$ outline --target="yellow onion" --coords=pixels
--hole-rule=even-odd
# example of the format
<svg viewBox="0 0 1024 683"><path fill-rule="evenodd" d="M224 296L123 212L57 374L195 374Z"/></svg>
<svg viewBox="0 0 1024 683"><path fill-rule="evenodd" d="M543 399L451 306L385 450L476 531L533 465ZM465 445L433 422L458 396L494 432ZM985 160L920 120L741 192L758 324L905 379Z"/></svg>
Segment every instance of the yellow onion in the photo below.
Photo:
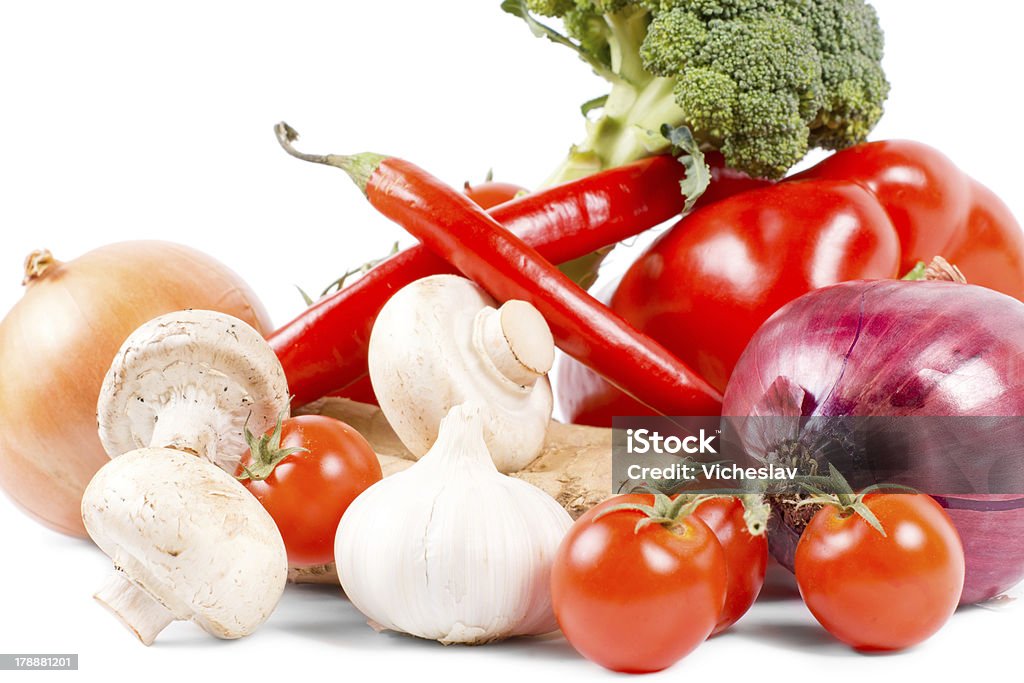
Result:
<svg viewBox="0 0 1024 683"><path fill-rule="evenodd" d="M56 261L48 251L33 252L25 262L25 294L0 323L0 486L21 509L50 528L71 535L85 537L80 510L81 495L94 473L108 460L97 434L96 406L102 380L123 341L140 325L158 315L187 308L208 309L235 315L265 334L271 327L267 313L248 286L235 273L211 257L181 245L155 241L133 241L101 247L67 263Z"/></svg>

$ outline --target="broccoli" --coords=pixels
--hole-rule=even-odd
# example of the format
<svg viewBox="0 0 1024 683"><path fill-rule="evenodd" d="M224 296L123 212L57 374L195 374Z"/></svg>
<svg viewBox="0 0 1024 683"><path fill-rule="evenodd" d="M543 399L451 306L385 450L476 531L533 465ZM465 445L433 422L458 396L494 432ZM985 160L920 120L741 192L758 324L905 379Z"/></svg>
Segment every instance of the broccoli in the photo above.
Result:
<svg viewBox="0 0 1024 683"><path fill-rule="evenodd" d="M664 150L668 142L658 134L664 124L689 127L702 149L720 149L728 165L757 177L780 178L813 147L836 150L862 142L881 117L889 86L881 67L883 37L874 9L863 0L504 0L503 9L524 19L535 34L572 48L613 86L608 95L584 104L584 114L600 109L600 114L588 116L588 137L572 153L550 182L560 182ZM562 19L565 35L540 22L535 15Z"/></svg>

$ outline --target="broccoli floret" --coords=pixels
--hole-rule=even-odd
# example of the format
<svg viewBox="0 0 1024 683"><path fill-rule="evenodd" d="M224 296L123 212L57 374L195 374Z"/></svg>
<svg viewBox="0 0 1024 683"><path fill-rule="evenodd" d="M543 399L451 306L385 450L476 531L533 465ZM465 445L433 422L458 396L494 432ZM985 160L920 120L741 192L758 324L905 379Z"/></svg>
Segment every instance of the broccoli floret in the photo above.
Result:
<svg viewBox="0 0 1024 683"><path fill-rule="evenodd" d="M607 167L619 165L663 149L666 143L655 134L663 124L689 127L702 148L721 150L730 166L759 177L780 178L813 147L840 149L863 141L880 118L889 87L881 67L883 37L875 10L863 0L504 0L504 9L527 19L535 33L570 46L613 85L599 116L588 121L589 137L577 146L551 182L561 181ZM562 19L567 37L536 21L533 14Z"/></svg>

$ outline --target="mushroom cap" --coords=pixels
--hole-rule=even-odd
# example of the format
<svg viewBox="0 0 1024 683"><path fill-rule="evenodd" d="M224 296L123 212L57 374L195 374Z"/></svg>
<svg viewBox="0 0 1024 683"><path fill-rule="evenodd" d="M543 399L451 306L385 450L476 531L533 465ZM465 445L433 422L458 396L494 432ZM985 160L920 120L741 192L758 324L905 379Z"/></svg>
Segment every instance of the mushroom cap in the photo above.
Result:
<svg viewBox="0 0 1024 683"><path fill-rule="evenodd" d="M502 312L513 302L506 303L501 311L495 311L496 301L472 281L453 275L437 275L419 279L395 293L380 312L372 329L368 357L369 372L380 408L403 444L419 459L435 443L442 420L453 407L469 401L483 406L485 440L497 469L506 473L521 470L541 452L552 411L552 396L549 382L545 376L553 357L553 339L542 317L536 312L540 325L536 338L507 348L519 362L525 360L536 368L531 385L525 386L503 374L495 362L479 345L488 343L486 321L503 320ZM523 307L533 308L524 302L516 302ZM504 333L521 331L505 328Z"/></svg>
<svg viewBox="0 0 1024 683"><path fill-rule="evenodd" d="M114 459L101 468L85 490L82 503L82 519L91 538L127 577L169 610L178 620L193 620L211 634L221 638L239 638L252 632L271 614L283 592L287 576L287 559L283 540L271 516L251 494L230 475L208 461L171 449L142 448Z"/></svg>
<svg viewBox="0 0 1024 683"><path fill-rule="evenodd" d="M99 437L111 458L146 446L188 448L233 473L242 455L248 450L244 435L245 422L256 435L272 427L288 405L289 394L283 368L267 341L250 325L227 314L200 310L185 310L162 315L142 325L124 341L104 379L97 407ZM161 416L164 420L157 438L182 437L188 447L171 438L162 443L153 442Z"/></svg>

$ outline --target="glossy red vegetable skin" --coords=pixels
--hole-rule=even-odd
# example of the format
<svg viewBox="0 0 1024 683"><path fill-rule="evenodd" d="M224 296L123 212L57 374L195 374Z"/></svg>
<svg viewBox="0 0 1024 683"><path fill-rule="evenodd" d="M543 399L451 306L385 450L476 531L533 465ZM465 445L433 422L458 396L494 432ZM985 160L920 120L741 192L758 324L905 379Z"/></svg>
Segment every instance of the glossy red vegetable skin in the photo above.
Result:
<svg viewBox="0 0 1024 683"><path fill-rule="evenodd" d="M751 535L748 530L742 501L738 497L711 498L699 505L694 514L710 528L722 546L725 555L727 570L727 587L725 603L712 635L718 634L726 630L742 617L754 603L764 584L768 558L767 534Z"/></svg>
<svg viewBox="0 0 1024 683"><path fill-rule="evenodd" d="M559 347L635 399L666 415L717 414L720 410L721 394L655 341L641 333L569 279L539 253L462 195L408 161L385 157L370 176L366 189L370 203L421 241L424 246L445 259L499 301L514 299L529 301L544 316Z"/></svg>
<svg viewBox="0 0 1024 683"><path fill-rule="evenodd" d="M528 191L520 186L505 182L489 180L473 185L468 182L464 184L464 193L475 203L483 209L487 210L511 200L520 195L525 195Z"/></svg>
<svg viewBox="0 0 1024 683"><path fill-rule="evenodd" d="M710 172L710 182L707 188L698 201L697 206L705 206L741 193L774 185L774 181L760 178L753 178L742 172L728 167L725 163L724 157L719 151L707 151L704 156Z"/></svg>
<svg viewBox="0 0 1024 683"><path fill-rule="evenodd" d="M282 535L291 567L308 567L333 563L335 535L340 519L351 502L367 488L382 479L382 471L377 457L369 443L352 427L335 419L318 415L304 415L283 420L281 442L283 448L305 448L305 452L294 453L284 458L264 480L245 479L242 483L261 503L271 515ZM241 463L248 466L251 456L246 456Z"/></svg>
<svg viewBox="0 0 1024 683"><path fill-rule="evenodd" d="M834 636L856 649L868 651L901 650L922 642L941 628L956 609L964 582L964 556L957 530L941 507L925 494L868 494L863 500L887 533L883 536L859 515L844 513L830 505L817 512L805 530L796 551L796 576L801 595L815 618Z"/></svg>
<svg viewBox="0 0 1024 683"><path fill-rule="evenodd" d="M783 183L766 189L745 193L695 211L662 237L630 267L612 298L612 308L640 329L663 342L667 348L714 387L722 392L740 355L757 328L782 305L811 290L850 279L896 277L899 268L900 248L892 223L869 192L853 184L828 181Z"/></svg>
<svg viewBox="0 0 1024 683"><path fill-rule="evenodd" d="M1019 299L1024 298L1024 237L1020 226L1005 204L988 189L964 173L946 156L930 146L907 140L891 140L866 143L837 152L794 178L829 179L856 183L870 190L893 222L902 246L900 273L908 272L920 261L928 262L940 255L959 267L969 282L997 290Z"/></svg>
<svg viewBox="0 0 1024 683"><path fill-rule="evenodd" d="M535 247L546 260L560 264L630 237L681 213L685 200L679 191L679 182L684 176L683 166L670 157L660 155L509 201L492 209L494 219ZM267 338L283 364L296 407L343 388L367 374L366 355L370 332L379 310L397 290L416 280L434 274L455 272L447 262L418 245L391 257L342 290L320 300Z"/></svg>
<svg viewBox="0 0 1024 683"><path fill-rule="evenodd" d="M792 181L740 194L697 209L658 239L626 272L611 298L610 307L639 329L658 340L718 390L723 392L734 366L753 333L779 307L812 289L849 279L897 277L900 271L900 245L891 219L869 192L856 184L825 180ZM559 366L559 403L568 421L597 426L610 426L614 416L651 415L651 411L579 365L566 361ZM696 405L683 414L696 415Z"/></svg>
<svg viewBox="0 0 1024 683"><path fill-rule="evenodd" d="M852 277L890 277L903 275L918 263L940 255L961 268L969 281L1024 299L1024 233L1004 203L987 188L968 177L940 152L922 143L894 140L863 144L835 153L812 168L750 198L746 193L723 203L722 211L740 217L735 211L746 201L786 193L789 186L824 181L865 189L888 218L899 242L898 266L889 274L870 268ZM646 252L643 262L628 271L610 307L629 321L667 346L719 390L737 355L758 325L766 319L765 309L787 302L782 296L758 310L749 306L750 299L761 294L762 271L756 266L747 273L729 253L742 251L732 235L716 242L711 234L699 249L677 252L678 246L693 241L682 234L693 230L692 219L720 209L718 204L705 207L683 221ZM649 412L583 368L564 362L559 369L559 404L569 421L608 427L614 415L645 415ZM799 261L807 255L798 240L807 228L806 214L817 210L816 198L807 195L801 211L795 208L794 216L747 213L744 219L755 222L734 226L734 232L794 234L793 246L780 237L773 245L782 260L791 254L790 268L799 271L818 265ZM734 291L748 299L733 312L752 316L731 329L737 336L717 335L701 322L728 308ZM701 269L686 266L687 258L716 258L722 270L732 269L733 280L720 295L707 285ZM836 277L845 279L872 255L854 253L847 273L836 271ZM756 263L762 256L746 242L746 251ZM718 299L726 304L724 308L706 303ZM837 255L851 252L836 243ZM768 218L777 222L768 225L756 222ZM878 255L883 261L891 256L887 251Z"/></svg>
<svg viewBox="0 0 1024 683"><path fill-rule="evenodd" d="M358 402L375 405L379 405L375 395L369 375L365 375L341 390L330 393L330 397L346 398Z"/></svg>
<svg viewBox="0 0 1024 683"><path fill-rule="evenodd" d="M1024 232L1005 203L984 185L972 180L970 184L971 204L966 230L959 233L944 250L943 255L963 272L969 283L985 286L1024 300Z"/></svg>
<svg viewBox="0 0 1024 683"><path fill-rule="evenodd" d="M724 605L726 586L726 560L720 544L706 524L694 515L683 520L673 532L660 524L651 524L636 533L635 528L642 515L634 511L615 511L597 518L600 513L613 505L627 503L651 505L652 495L631 494L608 499L581 516L570 529L557 552L552 569L552 605L562 631L574 648L587 658L615 671L634 673L661 671L691 652L711 634Z"/></svg>

